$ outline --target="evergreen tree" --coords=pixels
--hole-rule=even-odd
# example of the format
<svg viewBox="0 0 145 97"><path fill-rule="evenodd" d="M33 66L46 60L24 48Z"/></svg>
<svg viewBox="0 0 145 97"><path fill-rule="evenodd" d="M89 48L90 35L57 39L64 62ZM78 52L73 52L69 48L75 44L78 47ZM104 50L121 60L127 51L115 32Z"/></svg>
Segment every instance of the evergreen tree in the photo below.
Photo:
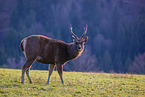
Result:
<svg viewBox="0 0 145 97"><path fill-rule="evenodd" d="M103 66L102 67L105 72L108 72L113 69L112 64L112 59L110 53L106 50L103 55L102 64Z"/></svg>
<svg viewBox="0 0 145 97"><path fill-rule="evenodd" d="M123 70L124 72L128 72L128 68L132 63L132 61L129 55L129 53L127 57L128 58L126 58Z"/></svg>

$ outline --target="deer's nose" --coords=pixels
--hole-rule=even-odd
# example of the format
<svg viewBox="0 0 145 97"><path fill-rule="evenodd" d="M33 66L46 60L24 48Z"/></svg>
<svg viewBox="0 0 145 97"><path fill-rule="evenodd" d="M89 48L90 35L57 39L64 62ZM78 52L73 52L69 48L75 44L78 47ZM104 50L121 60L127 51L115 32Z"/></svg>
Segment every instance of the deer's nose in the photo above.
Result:
<svg viewBox="0 0 145 97"><path fill-rule="evenodd" d="M81 48L79 45L78 49L80 50Z"/></svg>

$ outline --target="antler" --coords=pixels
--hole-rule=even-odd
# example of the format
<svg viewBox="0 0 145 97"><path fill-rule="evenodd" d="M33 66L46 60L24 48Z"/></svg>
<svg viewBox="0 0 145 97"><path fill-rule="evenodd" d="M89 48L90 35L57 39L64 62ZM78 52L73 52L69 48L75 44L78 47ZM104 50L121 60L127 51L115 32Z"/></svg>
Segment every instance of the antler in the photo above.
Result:
<svg viewBox="0 0 145 97"><path fill-rule="evenodd" d="M86 28L83 29L85 30L80 39L82 39L86 34L88 26L86 24Z"/></svg>
<svg viewBox="0 0 145 97"><path fill-rule="evenodd" d="M77 39L79 38L74 34L72 30L72 26L70 26L70 30L73 36Z"/></svg>

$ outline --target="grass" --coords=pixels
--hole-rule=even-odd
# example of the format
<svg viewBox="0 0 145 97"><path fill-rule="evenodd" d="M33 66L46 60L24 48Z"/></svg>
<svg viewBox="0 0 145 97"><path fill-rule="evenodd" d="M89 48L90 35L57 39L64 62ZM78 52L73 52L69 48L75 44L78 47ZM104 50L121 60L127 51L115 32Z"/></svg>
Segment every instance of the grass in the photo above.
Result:
<svg viewBox="0 0 145 97"><path fill-rule="evenodd" d="M97 73L93 73L73 72L64 72L63 77L64 75L64 85L61 85L61 82L59 77L56 71L54 71L51 77L50 81L50 85L46 85L46 83L48 75L48 71L46 71L30 70L30 75L32 78L33 84L30 84L27 77L25 77L25 84L20 84L21 78L21 70L9 69L0 69L0 97L77 97L117 97L141 97L145 96L145 75L122 74L117 74Z"/></svg>

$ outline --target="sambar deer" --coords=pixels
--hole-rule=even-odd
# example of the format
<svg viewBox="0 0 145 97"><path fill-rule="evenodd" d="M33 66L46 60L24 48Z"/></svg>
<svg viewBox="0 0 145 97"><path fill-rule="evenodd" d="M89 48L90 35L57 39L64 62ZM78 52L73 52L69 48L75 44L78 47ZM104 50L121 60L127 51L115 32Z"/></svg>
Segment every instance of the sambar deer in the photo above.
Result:
<svg viewBox="0 0 145 97"><path fill-rule="evenodd" d="M22 67L22 78L21 83L25 84L24 83L24 81L25 71L26 73L30 83L32 83L32 82L31 78L29 74L30 68L34 61L36 61L43 64L49 64L49 73L48 77L47 84L49 84L50 77L53 71L55 66L56 66L57 70L61 80L61 83L64 84L63 77L62 78L63 69L63 65L68 61L76 58L80 56L82 53L84 49L84 43L88 40L88 36L84 37L86 35L87 29L87 25L85 29L85 30L81 37L79 38L73 33L72 28L71 26L70 29L74 41L72 42L74 43L66 43L62 41L46 37L47 36L39 35L32 35L23 39L21 42L20 47L23 52L25 56L26 61L24 65Z"/></svg>

